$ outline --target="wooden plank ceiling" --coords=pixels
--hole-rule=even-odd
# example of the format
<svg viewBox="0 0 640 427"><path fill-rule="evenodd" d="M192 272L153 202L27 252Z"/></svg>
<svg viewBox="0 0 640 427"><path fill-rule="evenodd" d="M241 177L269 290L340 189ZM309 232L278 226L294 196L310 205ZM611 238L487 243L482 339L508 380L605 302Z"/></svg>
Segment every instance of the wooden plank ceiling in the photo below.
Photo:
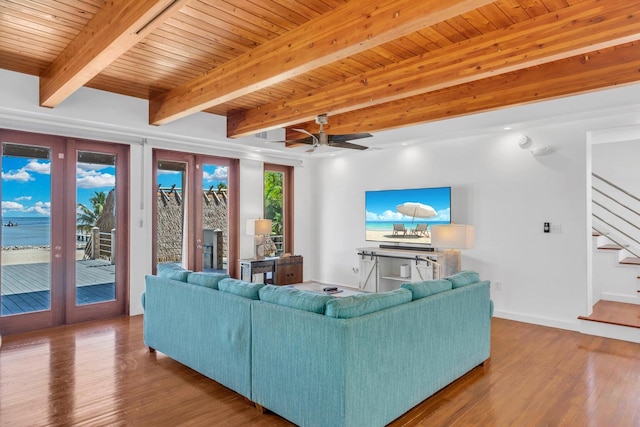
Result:
<svg viewBox="0 0 640 427"><path fill-rule="evenodd" d="M623 0L174 0L0 0L0 68L40 76L40 105L54 108L82 86L148 99L150 123L160 125L202 110L228 117L228 137L243 136L285 126L290 137L300 137L291 127L317 132L316 114L329 114L328 134L373 132L640 81L640 2Z"/></svg>

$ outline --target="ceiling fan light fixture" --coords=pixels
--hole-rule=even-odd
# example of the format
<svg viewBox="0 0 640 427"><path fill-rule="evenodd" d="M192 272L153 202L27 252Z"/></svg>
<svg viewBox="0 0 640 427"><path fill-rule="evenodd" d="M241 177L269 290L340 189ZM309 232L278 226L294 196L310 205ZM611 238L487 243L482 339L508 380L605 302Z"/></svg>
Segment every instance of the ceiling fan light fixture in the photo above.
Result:
<svg viewBox="0 0 640 427"><path fill-rule="evenodd" d="M321 114L316 116L315 121L318 124L322 126L323 125L328 124L328 118L327 114Z"/></svg>

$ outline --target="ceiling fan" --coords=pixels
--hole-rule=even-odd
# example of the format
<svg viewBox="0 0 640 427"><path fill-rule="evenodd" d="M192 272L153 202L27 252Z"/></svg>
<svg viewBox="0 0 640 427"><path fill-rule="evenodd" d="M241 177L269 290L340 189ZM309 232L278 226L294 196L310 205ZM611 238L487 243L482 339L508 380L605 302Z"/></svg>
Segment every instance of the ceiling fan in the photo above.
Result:
<svg viewBox="0 0 640 427"><path fill-rule="evenodd" d="M319 131L317 134L313 134L304 129L292 129L296 131L310 136L300 139L280 141L276 141L285 143L286 147L296 146L300 144L307 144L312 146L305 152L311 153L320 146L325 146L361 150L365 150L369 147L348 142L347 141L364 138L373 136L368 133L345 134L331 135L324 133L323 126L328 123L328 118L327 114L323 114L316 116L315 121L319 126Z"/></svg>

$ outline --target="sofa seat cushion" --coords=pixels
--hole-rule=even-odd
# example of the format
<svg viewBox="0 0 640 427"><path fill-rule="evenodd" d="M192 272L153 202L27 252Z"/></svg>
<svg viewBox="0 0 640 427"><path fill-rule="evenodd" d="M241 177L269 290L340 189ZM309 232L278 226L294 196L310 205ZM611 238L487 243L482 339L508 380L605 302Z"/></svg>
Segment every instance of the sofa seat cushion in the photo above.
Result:
<svg viewBox="0 0 640 427"><path fill-rule="evenodd" d="M218 288L220 291L233 294L247 298L258 300L259 298L259 290L266 285L259 283L251 283L236 279L230 278L226 278L218 281Z"/></svg>
<svg viewBox="0 0 640 427"><path fill-rule="evenodd" d="M366 293L340 298L333 298L326 303L325 314L327 316L337 318L350 318L357 317L409 302L412 300L412 294L409 290L400 288L392 291L380 293Z"/></svg>
<svg viewBox="0 0 640 427"><path fill-rule="evenodd" d="M187 283L206 287L214 289L219 289L218 286L219 281L231 277L227 274L219 273L213 273L195 272L189 274L187 278Z"/></svg>
<svg viewBox="0 0 640 427"><path fill-rule="evenodd" d="M290 287L286 287L270 285L267 285L259 290L260 300L292 308L320 314L324 314L326 303L334 297L310 291L302 290Z"/></svg>
<svg viewBox="0 0 640 427"><path fill-rule="evenodd" d="M466 270L455 274L444 279L451 282L453 289L469 285L475 283L479 282L479 275L477 272Z"/></svg>
<svg viewBox="0 0 640 427"><path fill-rule="evenodd" d="M179 281L186 282L189 275L193 271L185 269L178 265L174 263L162 263L157 265L157 276L160 277Z"/></svg>
<svg viewBox="0 0 640 427"><path fill-rule="evenodd" d="M452 281L441 279L443 280L430 280L419 282L403 283L400 288L408 289L412 294L412 300L417 300L425 297L452 289Z"/></svg>

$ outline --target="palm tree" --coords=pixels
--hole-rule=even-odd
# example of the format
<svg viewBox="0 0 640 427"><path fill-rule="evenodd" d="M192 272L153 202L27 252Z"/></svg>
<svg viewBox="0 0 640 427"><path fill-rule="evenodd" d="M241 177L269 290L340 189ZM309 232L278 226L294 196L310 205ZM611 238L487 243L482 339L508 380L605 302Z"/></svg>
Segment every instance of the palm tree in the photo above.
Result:
<svg viewBox="0 0 640 427"><path fill-rule="evenodd" d="M78 204L77 208L77 230L88 234L91 229L95 225L103 210L106 200L106 193L102 191L93 193L89 201L91 204L92 208L90 208L81 203Z"/></svg>
<svg viewBox="0 0 640 427"><path fill-rule="evenodd" d="M282 235L283 231L283 219L282 215L283 211L283 174L279 172L265 172L264 178L265 180L264 186L265 202L264 213L265 211L265 218L272 220L272 232L277 235Z"/></svg>

